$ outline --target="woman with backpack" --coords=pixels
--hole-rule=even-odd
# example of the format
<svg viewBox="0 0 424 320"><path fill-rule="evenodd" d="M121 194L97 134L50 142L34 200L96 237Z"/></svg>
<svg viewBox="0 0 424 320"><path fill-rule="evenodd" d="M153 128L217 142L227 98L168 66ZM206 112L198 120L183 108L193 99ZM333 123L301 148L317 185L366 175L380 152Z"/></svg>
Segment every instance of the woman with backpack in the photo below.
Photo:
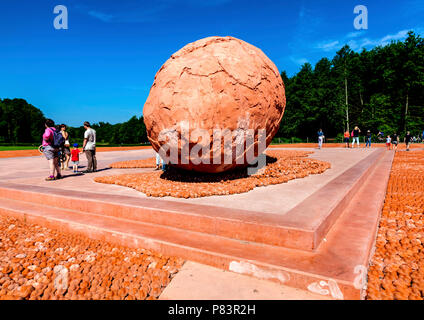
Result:
<svg viewBox="0 0 424 320"><path fill-rule="evenodd" d="M60 142L58 138L55 139L55 134L59 134L63 139L62 135L58 132L56 132L54 121L48 118L45 122L45 131L43 135L43 139L42 144L43 148L43 152L45 156L49 163L50 171L50 175L44 180L49 181L62 178L61 172L59 164L59 147L56 145ZM58 174L55 176L55 172Z"/></svg>

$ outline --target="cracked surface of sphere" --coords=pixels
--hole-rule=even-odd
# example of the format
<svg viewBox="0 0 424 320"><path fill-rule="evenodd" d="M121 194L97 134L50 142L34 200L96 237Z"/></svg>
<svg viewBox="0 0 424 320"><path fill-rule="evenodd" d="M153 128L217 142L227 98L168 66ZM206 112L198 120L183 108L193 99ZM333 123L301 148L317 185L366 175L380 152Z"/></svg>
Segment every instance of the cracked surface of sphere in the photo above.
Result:
<svg viewBox="0 0 424 320"><path fill-rule="evenodd" d="M165 143L178 153L178 161L172 164L183 169L204 172L221 172L247 165L246 156L252 152L257 157L261 130L265 130L262 147L268 146L277 131L284 112L286 101L283 81L276 66L261 50L241 40L231 37L209 37L189 44L172 55L158 71L143 110L144 119L149 140L157 152ZM237 151L238 146L243 146L242 151ZM192 153L195 145L197 151ZM193 153L197 159L193 161Z"/></svg>

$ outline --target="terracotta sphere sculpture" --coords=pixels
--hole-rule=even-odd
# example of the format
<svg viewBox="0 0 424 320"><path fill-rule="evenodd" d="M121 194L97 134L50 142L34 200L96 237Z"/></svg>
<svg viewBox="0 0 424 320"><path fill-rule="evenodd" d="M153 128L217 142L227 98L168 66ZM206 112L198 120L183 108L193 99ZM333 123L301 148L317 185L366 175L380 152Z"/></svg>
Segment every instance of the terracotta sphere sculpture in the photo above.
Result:
<svg viewBox="0 0 424 320"><path fill-rule="evenodd" d="M246 42L232 37L210 37L188 44L170 57L157 73L144 106L143 112L148 138L155 150L172 165L182 169L213 173L221 172L248 165L247 155L252 154L256 157L267 147L278 130L284 111L286 103L284 84L276 66L261 50Z"/></svg>

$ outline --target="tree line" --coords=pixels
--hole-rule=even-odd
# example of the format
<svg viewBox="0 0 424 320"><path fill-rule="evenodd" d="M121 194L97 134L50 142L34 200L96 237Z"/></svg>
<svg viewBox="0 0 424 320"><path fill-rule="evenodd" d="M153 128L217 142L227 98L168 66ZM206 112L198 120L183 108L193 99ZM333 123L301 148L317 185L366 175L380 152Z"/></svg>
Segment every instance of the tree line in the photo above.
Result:
<svg viewBox="0 0 424 320"><path fill-rule="evenodd" d="M318 130L322 128L327 137L340 137L345 130L351 131L355 125L360 127L363 134L369 129L374 135L381 131L388 134L397 133L403 135L408 130L414 135L421 135L424 129L424 40L411 31L404 41L393 42L389 45L376 47L369 51L365 49L358 53L346 45L338 51L332 60L325 58L318 61L314 68L310 63L305 63L297 74L289 78L284 70L281 74L286 88L287 103L285 113L277 135L281 137L315 138Z"/></svg>
<svg viewBox="0 0 424 320"><path fill-rule="evenodd" d="M30 104L23 99L0 99L0 143L8 144L27 143L40 143L45 126L44 125L46 118L41 110ZM126 122L114 124L106 122L93 123L92 128L96 130L99 143L110 144L139 144L148 142L146 130L142 116L140 117L134 116ZM82 127L76 127L68 126L68 130L72 143L77 142L78 144L82 142L85 129ZM60 126L60 123L55 124Z"/></svg>
<svg viewBox="0 0 424 320"><path fill-rule="evenodd" d="M106 122L102 122L91 124L91 127L96 131L97 141L106 144L114 144L118 145L125 144L149 144L146 129L142 115L141 117L134 116L127 121L122 123L112 124ZM69 127L68 131L70 135L70 140L78 142L82 142L85 130L83 126L79 127Z"/></svg>
<svg viewBox="0 0 424 320"><path fill-rule="evenodd" d="M28 103L23 99L0 99L0 142L5 143L10 143L14 144L19 143L30 143L41 140L41 136L44 126L45 118L41 110Z"/></svg>

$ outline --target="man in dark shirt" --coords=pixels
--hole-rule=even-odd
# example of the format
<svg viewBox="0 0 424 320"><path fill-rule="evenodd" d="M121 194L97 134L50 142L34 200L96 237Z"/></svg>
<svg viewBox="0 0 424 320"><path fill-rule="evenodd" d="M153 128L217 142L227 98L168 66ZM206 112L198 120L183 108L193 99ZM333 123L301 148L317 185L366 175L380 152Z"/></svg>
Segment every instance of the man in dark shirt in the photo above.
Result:
<svg viewBox="0 0 424 320"><path fill-rule="evenodd" d="M353 141L352 142L352 149L354 146L355 140L357 143L357 147L359 147L360 146L359 141L359 135L361 131L358 126L355 126L354 130L352 132Z"/></svg>
<svg viewBox="0 0 424 320"><path fill-rule="evenodd" d="M399 139L396 132L391 136L392 140L393 149L396 151L398 146Z"/></svg>
<svg viewBox="0 0 424 320"><path fill-rule="evenodd" d="M409 151L410 141L411 143L411 138L410 131L407 131L407 135L406 133L405 137L406 151Z"/></svg>

